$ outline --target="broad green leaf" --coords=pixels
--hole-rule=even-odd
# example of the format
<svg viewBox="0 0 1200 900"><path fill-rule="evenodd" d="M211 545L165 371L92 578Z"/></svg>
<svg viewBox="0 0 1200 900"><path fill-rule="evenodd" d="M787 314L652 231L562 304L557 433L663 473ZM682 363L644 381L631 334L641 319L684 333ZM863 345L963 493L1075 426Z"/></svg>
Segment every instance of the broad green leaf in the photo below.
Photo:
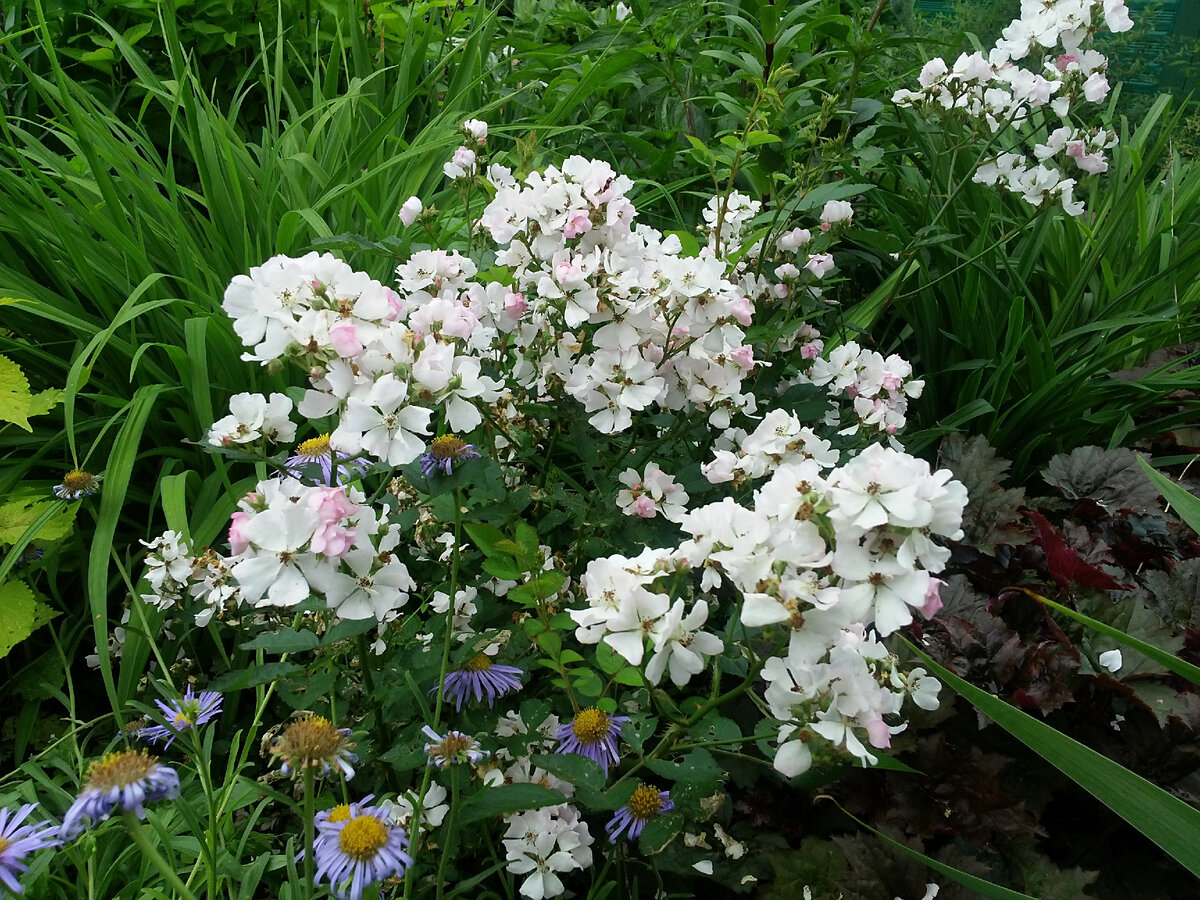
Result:
<svg viewBox="0 0 1200 900"><path fill-rule="evenodd" d="M547 788L539 784L525 783L513 783L485 789L468 800L463 804L461 813L456 819L457 824L463 825L501 815L563 803L567 799L561 792Z"/></svg>
<svg viewBox="0 0 1200 900"><path fill-rule="evenodd" d="M600 766L592 760L578 753L548 753L531 756L532 764L548 772L577 786L581 786L598 792L604 788L607 778Z"/></svg>
<svg viewBox="0 0 1200 900"><path fill-rule="evenodd" d="M299 631L289 628L283 628L276 631L259 635L250 641L239 645L243 649L251 650L261 649L269 653L281 654L301 652L314 649L318 646L320 642L316 634L309 631Z"/></svg>
<svg viewBox="0 0 1200 900"><path fill-rule="evenodd" d="M16 363L4 356L0 356L0 420L14 423L24 430L33 431L28 423L32 399L28 381L21 369Z"/></svg>
<svg viewBox="0 0 1200 900"><path fill-rule="evenodd" d="M303 667L298 664L290 662L269 663L227 673L213 681L209 686L211 690L223 692L234 691L248 688L261 684L266 684L290 675L303 671Z"/></svg>
<svg viewBox="0 0 1200 900"><path fill-rule="evenodd" d="M1138 775L990 694L970 684L936 662L914 645L909 645L935 676L965 698L982 713L1032 749L1120 816L1194 874L1200 877L1200 844L1194 838L1200 831L1200 812Z"/></svg>
<svg viewBox="0 0 1200 900"><path fill-rule="evenodd" d="M58 613L41 601L30 587L21 581L10 581L0 586L0 658L5 657L15 645L29 637L36 629L52 620Z"/></svg>
<svg viewBox="0 0 1200 900"><path fill-rule="evenodd" d="M50 497L41 497L24 490L20 495L0 505L0 543L13 544L43 516L48 517L29 539L45 542L57 541L66 536L72 528L78 504L68 504Z"/></svg>

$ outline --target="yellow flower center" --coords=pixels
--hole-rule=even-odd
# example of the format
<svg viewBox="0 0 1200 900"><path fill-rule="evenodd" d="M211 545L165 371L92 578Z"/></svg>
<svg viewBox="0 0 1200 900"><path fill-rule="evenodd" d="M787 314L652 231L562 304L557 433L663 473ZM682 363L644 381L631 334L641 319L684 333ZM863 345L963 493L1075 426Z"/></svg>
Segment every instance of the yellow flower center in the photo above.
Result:
<svg viewBox="0 0 1200 900"><path fill-rule="evenodd" d="M448 433L434 439L431 443L430 448L435 458L457 460L468 445L453 433Z"/></svg>
<svg viewBox="0 0 1200 900"><path fill-rule="evenodd" d="M91 764L87 774L87 789L110 790L115 787L122 788L145 779L157 766L157 758L149 755L144 751L137 752L128 750L114 752Z"/></svg>
<svg viewBox="0 0 1200 900"><path fill-rule="evenodd" d="M639 820L649 820L657 815L661 807L660 791L655 787L641 782L628 802L628 807L632 815Z"/></svg>
<svg viewBox="0 0 1200 900"><path fill-rule="evenodd" d="M329 811L328 822L335 822L347 820L351 817L350 807L349 804L339 804Z"/></svg>
<svg viewBox="0 0 1200 900"><path fill-rule="evenodd" d="M1 836L0 837L0 854L4 853L5 850L9 847L11 842L7 839Z"/></svg>
<svg viewBox="0 0 1200 900"><path fill-rule="evenodd" d="M582 711L576 715L572 723L572 729L576 737L583 743L595 743L605 738L609 732L609 723L608 716L602 711L594 707Z"/></svg>
<svg viewBox="0 0 1200 900"><path fill-rule="evenodd" d="M296 450L296 455L310 459L316 459L330 455L330 435L326 433L314 438L308 439L300 444Z"/></svg>
<svg viewBox="0 0 1200 900"><path fill-rule="evenodd" d="M463 668L468 671L485 671L491 668L492 664L491 658L482 652L473 657L464 664Z"/></svg>
<svg viewBox="0 0 1200 900"><path fill-rule="evenodd" d="M373 859L380 849L386 845L389 836L387 827L374 817L369 815L355 817L349 820L339 835L339 847L343 852L357 860L365 862Z"/></svg>
<svg viewBox="0 0 1200 900"><path fill-rule="evenodd" d="M62 484L65 488L71 491L86 490L93 490L96 484L94 475L79 469L73 469L66 474L63 479Z"/></svg>

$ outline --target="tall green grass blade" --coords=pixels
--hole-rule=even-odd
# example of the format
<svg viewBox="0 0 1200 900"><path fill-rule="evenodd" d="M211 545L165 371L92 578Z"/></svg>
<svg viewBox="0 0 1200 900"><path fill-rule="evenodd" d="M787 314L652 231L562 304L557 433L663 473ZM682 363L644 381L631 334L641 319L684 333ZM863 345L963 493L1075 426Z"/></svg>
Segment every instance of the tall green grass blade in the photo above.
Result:
<svg viewBox="0 0 1200 900"><path fill-rule="evenodd" d="M1155 469L1139 455L1138 460L1146 474L1154 485L1175 511L1194 532L1200 535L1200 499L1178 485Z"/></svg>
<svg viewBox="0 0 1200 900"><path fill-rule="evenodd" d="M1041 756L1161 848L1191 872L1200 878L1200 843L1195 839L1200 833L1200 812L1138 775L992 695L970 684L939 664L913 644L911 648L936 677L966 699L979 711Z"/></svg>
<svg viewBox="0 0 1200 900"><path fill-rule="evenodd" d="M120 715L121 704L113 674L108 644L108 592L110 556L114 549L113 540L116 533L136 461L143 430L158 397L168 389L166 385L150 385L138 389L124 413L125 419L116 439L106 467L96 524L91 540L86 582L86 591L96 643L100 672L114 712Z"/></svg>

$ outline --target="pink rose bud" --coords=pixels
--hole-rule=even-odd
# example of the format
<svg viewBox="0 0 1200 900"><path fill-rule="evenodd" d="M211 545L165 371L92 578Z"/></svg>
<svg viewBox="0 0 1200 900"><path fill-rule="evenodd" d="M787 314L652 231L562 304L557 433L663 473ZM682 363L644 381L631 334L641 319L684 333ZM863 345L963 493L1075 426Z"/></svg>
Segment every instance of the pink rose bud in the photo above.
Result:
<svg viewBox="0 0 1200 900"><path fill-rule="evenodd" d="M229 537L232 555L237 555L247 551L250 542L244 533L244 527L249 518L245 512L237 511L232 514L229 531Z"/></svg>
<svg viewBox="0 0 1200 900"><path fill-rule="evenodd" d="M634 508L637 515L644 518L652 518L656 515L656 510L654 502L652 498L646 495L642 495L636 499Z"/></svg>
<svg viewBox="0 0 1200 900"><path fill-rule="evenodd" d="M508 292L505 297L505 311L514 318L520 318L527 308L527 304L525 296L520 292Z"/></svg>

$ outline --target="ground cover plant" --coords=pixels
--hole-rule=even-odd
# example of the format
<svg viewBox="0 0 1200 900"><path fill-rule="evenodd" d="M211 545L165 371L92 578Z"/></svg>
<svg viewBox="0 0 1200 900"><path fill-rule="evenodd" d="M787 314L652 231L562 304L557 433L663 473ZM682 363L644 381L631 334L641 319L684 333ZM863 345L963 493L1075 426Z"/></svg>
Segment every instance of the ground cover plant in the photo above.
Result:
<svg viewBox="0 0 1200 900"><path fill-rule="evenodd" d="M46 897L806 896L837 897L1189 896L1194 891L1196 658L1194 499L1120 445L1134 441L1162 467L1189 442L1197 178L1170 150L1178 120L1163 100L1138 124L1116 123L1094 31L1132 27L1120 1L1027 4L992 49L893 78L905 43L878 9L839 4L660 6L471 8L429 17L423 39L390 48L409 63L367 72L361 32L347 33L344 53L302 71L281 35L250 67L269 102L265 120L209 98L212 73L186 52L175 17L159 18L165 62L100 20L153 115L130 126L60 61L51 24L5 43L12 95L31 105L4 120L3 242L5 502L0 507L7 774L0 783L0 884ZM588 134L614 159L571 151Z"/></svg>

